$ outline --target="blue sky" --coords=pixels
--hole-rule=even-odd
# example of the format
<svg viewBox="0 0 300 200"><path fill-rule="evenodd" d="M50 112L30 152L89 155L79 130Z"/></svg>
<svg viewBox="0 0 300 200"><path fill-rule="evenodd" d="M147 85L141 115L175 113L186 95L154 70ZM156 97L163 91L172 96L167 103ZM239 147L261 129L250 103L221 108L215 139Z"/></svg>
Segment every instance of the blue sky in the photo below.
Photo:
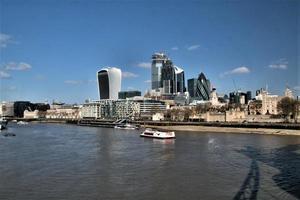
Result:
<svg viewBox="0 0 300 200"><path fill-rule="evenodd" d="M200 72L204 72L220 94L235 90L233 79L238 89L254 91L267 85L271 93L282 94L286 85L299 92L300 88L299 52L300 42L299 36L300 30L300 2L296 0L276 1L162 1L155 0L147 1L63 0L0 0L0 100L29 100L35 102L52 101L53 99L70 103L82 103L86 98L98 99L96 79L96 71L105 66L118 66L123 70L122 90L137 89L143 92L150 87L149 79L151 75L149 65L153 53L159 51L165 51L177 66L181 66L185 71L186 79L197 77Z"/></svg>

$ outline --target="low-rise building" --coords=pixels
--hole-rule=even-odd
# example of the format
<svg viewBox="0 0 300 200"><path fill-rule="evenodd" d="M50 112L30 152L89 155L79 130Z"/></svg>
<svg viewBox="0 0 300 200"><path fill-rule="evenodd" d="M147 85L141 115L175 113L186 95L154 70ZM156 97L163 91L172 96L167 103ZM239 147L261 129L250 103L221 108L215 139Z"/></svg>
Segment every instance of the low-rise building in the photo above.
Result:
<svg viewBox="0 0 300 200"><path fill-rule="evenodd" d="M25 110L23 116L24 114L23 118L28 119L36 119L45 118L46 113L45 111L41 111L37 110L31 111Z"/></svg>
<svg viewBox="0 0 300 200"><path fill-rule="evenodd" d="M84 104L81 110L82 117L85 118L111 119L119 119L130 118L135 119L133 118L147 117L151 118L153 113L162 112L167 108L164 102L145 98L140 97L138 98L128 98L125 100L103 100L91 102Z"/></svg>
<svg viewBox="0 0 300 200"><path fill-rule="evenodd" d="M65 108L51 109L47 110L45 117L48 119L77 119L81 118L80 113L80 111L78 107L73 107L71 108Z"/></svg>
<svg viewBox="0 0 300 200"><path fill-rule="evenodd" d="M0 104L0 117L13 117L14 115L14 103L12 102L3 102L1 103Z"/></svg>

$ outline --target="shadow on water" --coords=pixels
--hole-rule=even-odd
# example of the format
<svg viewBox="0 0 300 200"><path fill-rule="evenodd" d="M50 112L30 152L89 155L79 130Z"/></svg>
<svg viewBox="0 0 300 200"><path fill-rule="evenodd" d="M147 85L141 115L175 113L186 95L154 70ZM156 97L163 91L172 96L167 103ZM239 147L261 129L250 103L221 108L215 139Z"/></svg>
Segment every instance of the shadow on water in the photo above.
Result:
<svg viewBox="0 0 300 200"><path fill-rule="evenodd" d="M253 159L251 163L250 169L247 176L242 185L240 189L233 199L236 200L255 200L257 197L257 193L259 189L259 177L260 177L258 164L257 163L255 159Z"/></svg>
<svg viewBox="0 0 300 200"><path fill-rule="evenodd" d="M300 151L300 144L296 145L289 145L284 147L273 149L270 151L266 151L258 149L251 147L246 147L248 148L237 151L245 155L253 160L259 161L276 169L280 171L279 174L274 175L272 178L278 187L279 187L300 200L300 154L295 151ZM246 182L251 171L251 169L245 181ZM251 168L254 166L252 160ZM240 189L243 190L243 185ZM244 199L242 198L236 198L239 199ZM235 196L237 197L239 193Z"/></svg>

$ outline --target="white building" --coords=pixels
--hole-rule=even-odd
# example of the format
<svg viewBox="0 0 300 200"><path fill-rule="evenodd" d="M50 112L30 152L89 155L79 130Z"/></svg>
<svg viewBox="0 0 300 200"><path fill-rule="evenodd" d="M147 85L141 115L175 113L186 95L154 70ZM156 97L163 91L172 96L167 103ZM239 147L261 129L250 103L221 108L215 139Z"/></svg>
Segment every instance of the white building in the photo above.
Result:
<svg viewBox="0 0 300 200"><path fill-rule="evenodd" d="M35 119L44 118L46 113L47 112L37 110L31 111L26 110L25 109L23 118L28 119Z"/></svg>
<svg viewBox="0 0 300 200"><path fill-rule="evenodd" d="M131 100L101 100L99 101L95 101L87 103L84 104L81 110L81 116L84 118L110 119L113 118L115 119L132 118L133 118L138 116L140 108L139 107L139 103L136 102Z"/></svg>
<svg viewBox="0 0 300 200"><path fill-rule="evenodd" d="M162 112L166 110L166 106L164 102L149 99L145 99L141 97L137 98L136 97L132 98L129 98L125 100L103 100L91 102L84 104L81 110L81 116L84 118L112 119L136 118L148 116L150 118L154 113L158 112Z"/></svg>
<svg viewBox="0 0 300 200"><path fill-rule="evenodd" d="M74 107L70 108L66 108L50 109L46 111L46 113L45 117L48 119L77 119L81 118L80 111L81 110L77 107Z"/></svg>
<svg viewBox="0 0 300 200"><path fill-rule="evenodd" d="M1 103L0 104L0 117L13 117L14 115L14 103L12 102L3 102Z"/></svg>
<svg viewBox="0 0 300 200"><path fill-rule="evenodd" d="M287 87L284 94L285 97L294 98L294 96L292 90Z"/></svg>
<svg viewBox="0 0 300 200"><path fill-rule="evenodd" d="M117 68L113 67L106 67L97 72L98 87L99 91L99 95L100 99L112 99L117 100L118 98L118 94L121 90L121 70Z"/></svg>
<svg viewBox="0 0 300 200"><path fill-rule="evenodd" d="M277 95L270 95L267 91L263 90L261 90L260 95L259 93L256 97L256 100L261 100L262 102L262 114L278 114L277 104L281 98Z"/></svg>

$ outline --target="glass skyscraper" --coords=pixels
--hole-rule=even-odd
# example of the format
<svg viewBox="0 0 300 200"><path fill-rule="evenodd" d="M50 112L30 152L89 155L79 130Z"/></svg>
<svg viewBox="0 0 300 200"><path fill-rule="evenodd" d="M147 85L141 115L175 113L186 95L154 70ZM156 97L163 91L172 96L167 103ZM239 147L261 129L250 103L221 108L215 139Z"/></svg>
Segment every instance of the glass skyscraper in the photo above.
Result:
<svg viewBox="0 0 300 200"><path fill-rule="evenodd" d="M188 80L188 89L190 97L196 99L208 101L210 99L211 87L210 81L207 79L203 73L200 73L199 77L198 75L198 79L193 78Z"/></svg>
<svg viewBox="0 0 300 200"><path fill-rule="evenodd" d="M162 87L161 78L161 70L163 66L166 62L168 59L166 55L162 53L155 53L152 57L151 77L152 90L156 90L157 91Z"/></svg>

